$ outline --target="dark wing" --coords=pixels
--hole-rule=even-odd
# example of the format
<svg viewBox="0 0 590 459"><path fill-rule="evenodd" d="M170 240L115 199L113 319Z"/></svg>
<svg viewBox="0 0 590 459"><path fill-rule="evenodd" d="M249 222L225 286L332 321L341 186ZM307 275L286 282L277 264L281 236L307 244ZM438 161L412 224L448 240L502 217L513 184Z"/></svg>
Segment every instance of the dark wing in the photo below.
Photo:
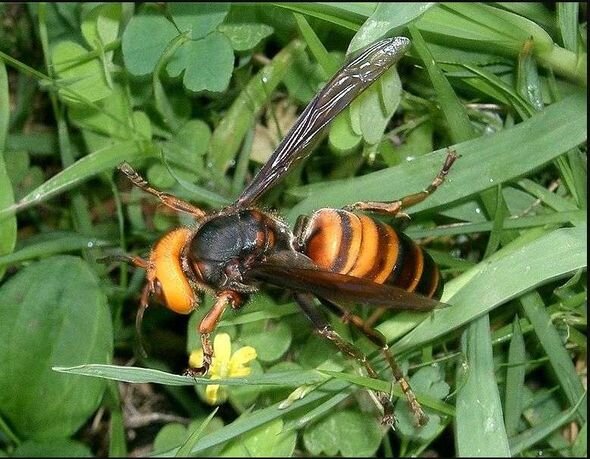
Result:
<svg viewBox="0 0 590 459"><path fill-rule="evenodd" d="M364 90L402 57L410 43L406 37L395 37L379 41L368 47L357 56L342 67L314 98L300 115L296 123L283 139L269 159L243 191L234 205L244 207L251 205L268 189L285 175L293 163L306 157L310 152L314 141L318 138L324 127L358 96Z"/></svg>
<svg viewBox="0 0 590 459"><path fill-rule="evenodd" d="M381 306L393 309L402 309L424 311L445 305L433 299L407 291L391 285L376 283L366 279L336 273L320 269L307 257L296 252L282 252L259 265L251 268L247 274L247 278L263 281L299 292L309 292L336 303L354 303Z"/></svg>

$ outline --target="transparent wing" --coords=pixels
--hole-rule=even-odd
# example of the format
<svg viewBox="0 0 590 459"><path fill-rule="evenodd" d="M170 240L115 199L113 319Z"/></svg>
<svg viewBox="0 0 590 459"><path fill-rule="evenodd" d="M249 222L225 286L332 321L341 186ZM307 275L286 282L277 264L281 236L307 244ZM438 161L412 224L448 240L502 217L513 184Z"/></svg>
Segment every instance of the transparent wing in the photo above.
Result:
<svg viewBox="0 0 590 459"><path fill-rule="evenodd" d="M335 117L361 93L402 57L410 43L406 37L395 37L379 41L364 49L361 53L344 65L313 99L301 114L295 124L283 139L269 159L243 191L234 205L244 207L252 204L268 189L285 175L293 163L304 158L311 152L311 148L329 122Z"/></svg>

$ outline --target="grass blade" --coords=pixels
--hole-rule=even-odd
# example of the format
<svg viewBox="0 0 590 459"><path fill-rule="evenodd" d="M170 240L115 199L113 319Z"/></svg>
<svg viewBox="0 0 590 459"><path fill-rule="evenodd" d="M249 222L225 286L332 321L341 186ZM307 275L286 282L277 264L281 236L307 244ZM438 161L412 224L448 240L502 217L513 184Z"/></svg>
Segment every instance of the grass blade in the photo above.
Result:
<svg viewBox="0 0 590 459"><path fill-rule="evenodd" d="M573 228L562 228L543 235L522 245L520 240L526 240L527 235L522 236L496 253L484 263L478 265L447 284L442 300L453 306L434 311L410 333L392 346L393 353L404 352L427 343L464 325L504 303L551 280L564 276L586 266L587 262L586 251L587 244L586 225ZM403 313L398 315L392 324L380 329L389 338L404 330L404 318L414 317L414 324L418 314ZM547 263L547 253L553 253L552 263ZM489 285L495 286L492 290Z"/></svg>
<svg viewBox="0 0 590 459"><path fill-rule="evenodd" d="M327 379L316 371L311 370L305 371L304 370L276 372L240 378L219 379L213 380L206 378L184 376L148 368L132 367L98 364L91 364L72 367L52 367L56 371L66 373L83 375L134 383L152 383L176 386L188 386L196 384L243 385L263 385L296 386L323 382Z"/></svg>
<svg viewBox="0 0 590 459"><path fill-rule="evenodd" d="M511 439L510 444L510 451L512 455L516 456L539 441L543 440L551 433L568 423L583 404L587 394L584 392L582 396L572 408L564 412L560 415L552 418L547 421L528 430Z"/></svg>
<svg viewBox="0 0 590 459"><path fill-rule="evenodd" d="M446 78L435 62L423 38L416 26L410 25L409 30L413 40L413 46L425 66L437 95L441 108L441 113L445 118L451 139L455 143L466 141L474 137L474 132L472 128L466 111L463 105L457 97L451 86Z"/></svg>
<svg viewBox="0 0 590 459"><path fill-rule="evenodd" d="M207 426L216 414L219 408L220 407L216 407L209 415L189 436L183 444L178 450L175 455L177 457L188 457L191 455L191 451L200 438Z"/></svg>
<svg viewBox="0 0 590 459"><path fill-rule="evenodd" d="M559 30L564 48L575 53L578 51L578 13L579 5L575 2L559 2L556 4L557 12L557 18Z"/></svg>
<svg viewBox="0 0 590 459"><path fill-rule="evenodd" d="M11 181L7 173L5 161L5 148L8 132L10 113L9 106L10 108L8 81L6 69L4 62L0 59L0 209L12 206L14 202L13 190ZM12 217L2 221L0 218L0 256L12 253L16 244L17 234L17 224L16 217ZM3 277L4 269L0 264L0 279Z"/></svg>
<svg viewBox="0 0 590 459"><path fill-rule="evenodd" d="M524 340L520 326L520 321L518 315L516 315L513 324L513 334L509 346L506 377L504 404L504 413L507 436L512 437L517 433L523 405L523 389L525 378L525 361L526 357Z"/></svg>
<svg viewBox="0 0 590 459"><path fill-rule="evenodd" d="M555 328L539 294L534 291L522 297L522 305L526 315L533 327L540 344L549 358L550 363L563 391L571 406L575 405L582 397L584 393L584 389L574 366L556 328ZM583 422L587 421L587 406L584 404L580 404L577 413L577 418Z"/></svg>
<svg viewBox="0 0 590 459"><path fill-rule="evenodd" d="M0 210L0 221L5 217L45 201L75 187L81 183L93 177L101 172L113 170L118 164L124 160L132 162L141 158L147 158L150 154L150 145L145 145L141 149L137 141L128 141L115 144L94 152L82 158L52 177L13 205Z"/></svg>
<svg viewBox="0 0 590 459"><path fill-rule="evenodd" d="M586 96L581 94L568 97L548 107L544 111L513 127L492 135L488 135L452 146L462 156L453 167L445 184L425 201L411 208L413 213L432 208L455 201L525 174L573 148L586 140L587 116ZM288 220L294 222L299 215L308 214L321 207L338 208L350 203L362 200L375 201L399 197L424 188L437 173L447 153L442 149L401 165L350 179L300 187L298 193L306 197L288 212ZM514 161L514 145L519 145L519 161Z"/></svg>
<svg viewBox="0 0 590 459"><path fill-rule="evenodd" d="M274 57L272 61L257 73L248 83L235 100L213 133L209 145L209 160L217 173L225 172L236 155L244 137L253 124L255 118L270 99L275 88L279 84L290 67L297 54L305 48L305 43L296 40L284 48Z"/></svg>
<svg viewBox="0 0 590 459"><path fill-rule="evenodd" d="M492 348L488 316L484 315L470 324L462 337L462 348L467 361L468 373L465 383L457 393L457 411L455 419L456 443L457 455L471 457L483 456L492 457L506 457L510 456L507 437L503 419L499 393L495 378Z"/></svg>

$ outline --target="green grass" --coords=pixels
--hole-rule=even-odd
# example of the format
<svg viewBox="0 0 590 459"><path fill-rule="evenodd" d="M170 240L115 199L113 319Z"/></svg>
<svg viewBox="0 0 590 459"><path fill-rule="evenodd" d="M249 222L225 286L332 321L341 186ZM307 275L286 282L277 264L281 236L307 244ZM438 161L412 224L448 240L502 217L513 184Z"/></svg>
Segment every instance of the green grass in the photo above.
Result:
<svg viewBox="0 0 590 459"><path fill-rule="evenodd" d="M571 3L549 8L540 3L363 4L159 5L56 3L0 6L0 105L0 455L192 455L308 456L312 455L585 456L587 423L586 377L587 157L586 5ZM440 169L448 147L461 155L440 190L408 211L405 233L422 243L440 265L445 279L444 307L430 313L388 312L377 323L430 417L429 425L417 430L399 386L393 384L379 351L333 315L333 327L369 355L381 378L372 380L313 332L295 303L278 288L258 293L240 312L226 312L216 331L230 334L233 349L252 345L259 355L249 376L223 380L228 400L216 411L204 398L208 379L181 377L191 351L201 346L195 328L213 303L210 297L189 318L177 316L154 303L145 313L142 335L149 357L140 352L134 321L145 272L100 258L123 253L145 256L161 234L191 220L162 207L154 198L130 187L115 166L128 160L152 185L212 211L234 201L305 105L351 53L384 36L406 35L413 45L397 66L339 115L313 153L264 197L263 208L274 209L289 224L321 207L339 207L361 200L392 200L425 188ZM392 392L399 423L395 431L381 427L378 410L367 389ZM358 306L358 314L370 316L370 307Z"/></svg>

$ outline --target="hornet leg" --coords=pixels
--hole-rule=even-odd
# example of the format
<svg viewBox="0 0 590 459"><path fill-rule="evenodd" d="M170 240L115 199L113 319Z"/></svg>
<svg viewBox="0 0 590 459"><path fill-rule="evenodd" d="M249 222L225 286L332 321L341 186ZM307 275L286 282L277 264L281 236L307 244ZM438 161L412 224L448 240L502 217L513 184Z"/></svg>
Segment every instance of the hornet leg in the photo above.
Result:
<svg viewBox="0 0 590 459"><path fill-rule="evenodd" d="M322 302L332 309L336 308L343 314L343 318L346 322L350 323L367 337L374 344L379 347L389 366L395 379L399 384L407 400L418 426L424 426L428 421L428 417L424 412L402 371L389 348L385 337L378 331L367 325L365 321L357 315L350 312L335 304L321 299Z"/></svg>
<svg viewBox="0 0 590 459"><path fill-rule="evenodd" d="M198 331L201 337L203 353L203 361L201 367L193 368L189 368L185 370L184 375L195 377L196 376L202 376L206 375L210 368L213 356L213 347L211 343L210 335L215 329L221 317L228 306L235 308L243 303L242 297L236 292L229 290L218 292L216 301L211 309L202 320L199 325Z"/></svg>
<svg viewBox="0 0 590 459"><path fill-rule="evenodd" d="M167 193L158 190L150 186L146 180L127 163L123 162L118 167L121 172L126 175L131 182L142 190L155 196L165 205L175 210L190 214L196 217L197 219L205 216L205 212L199 208L185 201L175 197Z"/></svg>
<svg viewBox="0 0 590 459"><path fill-rule="evenodd" d="M297 293L295 296L296 301L317 330L320 335L331 341L339 348L342 353L359 361L365 368L369 376L375 379L379 379L378 375L369 362L367 356L359 349L355 346L345 341L331 326L318 311L313 302L313 296L309 294ZM388 394L383 392L378 392L378 398L383 408L383 412L382 424L393 424L395 420L392 403Z"/></svg>
<svg viewBox="0 0 590 459"><path fill-rule="evenodd" d="M406 196L398 200L384 202L362 201L345 207L346 210L358 210L378 213L392 216L403 215L403 210L425 200L430 195L436 191L439 186L443 183L452 165L458 157L457 153L453 150L449 150L443 166L433 181L427 188L420 192Z"/></svg>

